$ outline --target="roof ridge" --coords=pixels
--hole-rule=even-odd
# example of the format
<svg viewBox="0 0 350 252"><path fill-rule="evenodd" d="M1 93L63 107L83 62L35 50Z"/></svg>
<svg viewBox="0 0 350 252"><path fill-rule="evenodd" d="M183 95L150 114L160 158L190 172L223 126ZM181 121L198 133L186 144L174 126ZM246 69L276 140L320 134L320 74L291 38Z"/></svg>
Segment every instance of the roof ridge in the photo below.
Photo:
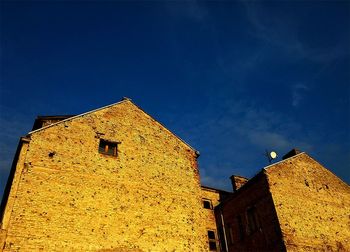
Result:
<svg viewBox="0 0 350 252"><path fill-rule="evenodd" d="M181 138L166 127L161 123L146 112L140 107L133 102L130 98L124 97L121 101L108 105L92 110L82 113L57 122L38 129L30 131L27 135L31 135L32 134L48 128L67 121L72 120L79 117L110 107L111 107L118 104L129 101L146 115L149 117L171 134L177 138L184 144L189 147L192 151L194 151L197 156L197 157L201 154L189 144Z"/></svg>
<svg viewBox="0 0 350 252"><path fill-rule="evenodd" d="M268 169L275 165L279 164L286 161L290 159L298 156L302 154L306 154L307 156L307 153L305 152L301 152L297 154L292 156L285 159L280 160L280 161L269 165L262 168L264 170Z"/></svg>
<svg viewBox="0 0 350 252"><path fill-rule="evenodd" d="M154 117L149 114L136 104L133 101L132 104L136 106L139 109L146 115L149 117L161 126L167 131L171 134L175 136L177 138L192 150L194 151L197 156L197 158L200 154L200 152L194 148L189 144L181 138L176 134L170 130L160 122L154 118ZM128 99L131 101L131 99L127 98Z"/></svg>
<svg viewBox="0 0 350 252"><path fill-rule="evenodd" d="M132 101L129 99L124 99L120 101L112 104L108 105L92 110L85 112L81 114L76 115L60 121L46 126L29 132L28 135L30 135L37 132L48 128L56 125L60 123L66 122L66 121L74 119L85 115L88 114L104 109L121 103L124 102L129 101L127 100Z"/></svg>

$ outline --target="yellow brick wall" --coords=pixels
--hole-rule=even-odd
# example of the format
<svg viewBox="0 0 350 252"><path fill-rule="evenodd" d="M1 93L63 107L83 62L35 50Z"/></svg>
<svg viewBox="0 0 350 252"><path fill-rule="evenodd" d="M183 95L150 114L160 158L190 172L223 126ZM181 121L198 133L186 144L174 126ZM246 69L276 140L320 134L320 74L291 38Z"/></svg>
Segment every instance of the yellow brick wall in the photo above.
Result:
<svg viewBox="0 0 350 252"><path fill-rule="evenodd" d="M6 233L7 233L5 229L0 229L0 248L1 250L4 246L5 241L6 237Z"/></svg>
<svg viewBox="0 0 350 252"><path fill-rule="evenodd" d="M207 236L203 221L202 198L195 152L129 101L124 102L52 126L32 134L24 164L25 168L22 173L8 226L5 251L23 250L68 251L206 251ZM107 140L121 142L118 148L118 157L108 156L98 153L99 137ZM48 153L55 153L51 158Z"/></svg>
<svg viewBox="0 0 350 252"><path fill-rule="evenodd" d="M202 204L203 217L202 224L205 228L208 232L208 230L215 231L215 233L217 241L217 247L219 250L219 245L217 227L215 218L214 207L218 205L220 202L220 192L214 189L210 189L205 187L202 187L202 199L210 200L213 208L211 209L205 209ZM207 239L207 246L209 246L208 241Z"/></svg>
<svg viewBox="0 0 350 252"><path fill-rule="evenodd" d="M267 170L268 177L270 188L286 246L288 251L350 251L350 187L306 154L302 153L275 165Z"/></svg>
<svg viewBox="0 0 350 252"><path fill-rule="evenodd" d="M19 144L18 149L15 158L17 158L17 162L15 166L15 170L11 186L10 192L7 199L6 206L4 210L4 214L1 223L0 228L4 230L5 233L7 230L12 210L17 196L16 196L22 173L25 168L25 163L28 146L28 142L21 139L20 143Z"/></svg>

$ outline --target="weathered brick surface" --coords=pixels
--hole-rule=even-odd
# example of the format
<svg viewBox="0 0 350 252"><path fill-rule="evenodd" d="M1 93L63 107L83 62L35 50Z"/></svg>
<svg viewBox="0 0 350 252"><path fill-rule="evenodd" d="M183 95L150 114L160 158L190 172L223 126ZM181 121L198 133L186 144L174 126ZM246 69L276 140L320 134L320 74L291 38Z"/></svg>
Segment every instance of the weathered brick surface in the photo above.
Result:
<svg viewBox="0 0 350 252"><path fill-rule="evenodd" d="M239 189L230 197L215 209L217 218L220 223L220 215L222 214L224 221L226 240L228 247L228 251L282 251L284 247L278 221L266 178L265 173L261 172ZM248 223L248 218L247 211L252 208L255 208L256 226L255 230L251 230ZM239 224L239 219L241 220L241 224Z"/></svg>
<svg viewBox="0 0 350 252"><path fill-rule="evenodd" d="M220 202L220 193L218 190L202 187L202 198L206 200L210 200L213 208L211 209L205 209L202 204L203 217L202 224L208 232L208 230L210 230L215 232L216 238L218 237L217 231L216 220L215 221L214 207L218 205ZM217 248L219 248L219 241L217 238ZM208 239L206 243L208 247Z"/></svg>
<svg viewBox="0 0 350 252"><path fill-rule="evenodd" d="M241 176L235 175L233 175L229 178L231 179L231 183L233 188L233 191L236 191L237 190L245 184L248 180L247 178Z"/></svg>
<svg viewBox="0 0 350 252"><path fill-rule="evenodd" d="M290 251L350 251L350 191L349 186L306 154L303 153L278 163L267 169L269 183L277 213L280 223L287 249Z"/></svg>
<svg viewBox="0 0 350 252"><path fill-rule="evenodd" d="M202 193L200 187L197 163L194 151L129 101L125 101L118 104L62 122L31 134L31 138L21 174L8 226L5 251L29 250L58 251L206 251L207 232L203 224ZM119 142L118 157L108 156L98 153L99 138Z"/></svg>
<svg viewBox="0 0 350 252"><path fill-rule="evenodd" d="M22 173L25 166L25 163L28 146L28 142L21 139L19 145L18 149L15 158L17 158L17 162L14 167L12 167L14 174L9 195L7 199L6 206L4 210L4 214L2 217L2 219L0 227L2 229L7 230L14 203L17 197L16 195L21 178Z"/></svg>
<svg viewBox="0 0 350 252"><path fill-rule="evenodd" d="M5 229L0 229L0 248L1 250L4 246L5 241L7 232L6 231Z"/></svg>

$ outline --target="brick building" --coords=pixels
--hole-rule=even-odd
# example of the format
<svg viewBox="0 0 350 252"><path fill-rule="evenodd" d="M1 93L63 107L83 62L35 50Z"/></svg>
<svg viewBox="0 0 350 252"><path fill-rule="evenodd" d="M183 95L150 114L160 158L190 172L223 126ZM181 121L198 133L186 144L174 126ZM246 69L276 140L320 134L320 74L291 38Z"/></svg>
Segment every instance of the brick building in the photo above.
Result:
<svg viewBox="0 0 350 252"><path fill-rule="evenodd" d="M237 176L231 176L234 192L227 192L209 187L201 186L197 162L198 152L151 117L128 99L76 116L52 116L38 117L31 132L20 140L1 205L0 251L196 251L237 251L308 250L312 248L330 250L349 250L349 187L343 182L304 153L297 154L262 170L259 174L250 180Z"/></svg>
<svg viewBox="0 0 350 252"><path fill-rule="evenodd" d="M285 155L283 160L262 169L256 176L242 184L242 179L232 177L234 193L216 207L215 212L218 220L224 220L218 224L219 234L226 232L222 244L222 251L346 251L350 251L350 190L349 186L308 155L292 149L291 153Z"/></svg>

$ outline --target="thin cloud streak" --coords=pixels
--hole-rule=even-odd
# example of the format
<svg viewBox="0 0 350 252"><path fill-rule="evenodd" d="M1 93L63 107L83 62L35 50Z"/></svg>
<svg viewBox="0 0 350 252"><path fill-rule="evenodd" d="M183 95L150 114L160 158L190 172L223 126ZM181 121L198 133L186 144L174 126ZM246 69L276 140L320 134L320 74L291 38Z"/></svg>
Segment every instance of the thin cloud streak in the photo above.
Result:
<svg viewBox="0 0 350 252"><path fill-rule="evenodd" d="M298 84L292 85L292 106L294 107L298 107L304 98L305 97L305 93L310 89L305 85L300 83L296 83Z"/></svg>
<svg viewBox="0 0 350 252"><path fill-rule="evenodd" d="M299 60L309 60L318 63L328 63L339 59L348 57L350 53L348 46L344 46L341 41L333 46L330 46L321 48L317 48L306 45L300 38L299 33L299 24L296 19L290 20L287 15L281 15L267 16L264 11L261 4L247 2L243 2L244 8L245 6L247 18L253 28L254 29L250 32L252 36L263 41L267 44L280 48L290 55Z"/></svg>
<svg viewBox="0 0 350 252"><path fill-rule="evenodd" d="M172 125L175 125L175 131L203 154L200 158L200 162L201 170L205 171L202 180L203 184L215 187L228 189L229 185L229 180L222 180L222 178L229 178L230 175L237 174L244 176L251 176L261 168L266 165L263 154L266 149L272 149L281 154L285 153L291 149L296 147L309 152L314 149L311 139L308 139L307 132L302 132L302 126L292 118L289 118L284 115L266 108L259 107L252 102L227 100L218 102L221 104L215 104L214 101L208 103L207 107L195 114L182 115L181 118L173 118ZM216 152L215 156L209 155Z"/></svg>

